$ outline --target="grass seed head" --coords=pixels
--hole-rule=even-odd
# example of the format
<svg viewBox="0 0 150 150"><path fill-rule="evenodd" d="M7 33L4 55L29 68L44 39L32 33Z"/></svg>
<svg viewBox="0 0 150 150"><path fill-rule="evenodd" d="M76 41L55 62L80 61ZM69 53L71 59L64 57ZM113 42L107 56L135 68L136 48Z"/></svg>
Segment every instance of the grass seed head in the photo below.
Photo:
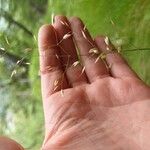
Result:
<svg viewBox="0 0 150 150"><path fill-rule="evenodd" d="M86 30L86 26L85 24L83 30L85 31Z"/></svg>
<svg viewBox="0 0 150 150"><path fill-rule="evenodd" d="M0 50L5 51L5 48L1 47Z"/></svg>
<svg viewBox="0 0 150 150"><path fill-rule="evenodd" d="M103 52L96 58L95 63L97 63L100 58L102 60L106 58L106 54Z"/></svg>
<svg viewBox="0 0 150 150"><path fill-rule="evenodd" d="M54 24L54 13L52 13L51 16L51 23Z"/></svg>
<svg viewBox="0 0 150 150"><path fill-rule="evenodd" d="M110 51L110 49L107 45L106 50L109 51Z"/></svg>
<svg viewBox="0 0 150 150"><path fill-rule="evenodd" d="M25 51L27 53L32 51L32 48L26 48Z"/></svg>
<svg viewBox="0 0 150 150"><path fill-rule="evenodd" d="M113 20L111 19L110 21L113 26L115 26L115 24Z"/></svg>
<svg viewBox="0 0 150 150"><path fill-rule="evenodd" d="M32 64L29 62L24 63L27 65L28 65Z"/></svg>
<svg viewBox="0 0 150 150"><path fill-rule="evenodd" d="M11 74L11 78L17 73L16 69L15 71L14 69Z"/></svg>
<svg viewBox="0 0 150 150"><path fill-rule="evenodd" d="M56 90L58 87L59 86L55 86L54 89L55 92Z"/></svg>
<svg viewBox="0 0 150 150"><path fill-rule="evenodd" d="M95 63L97 63L100 58L100 55L96 58Z"/></svg>
<svg viewBox="0 0 150 150"><path fill-rule="evenodd" d="M59 60L59 57L56 53L55 55L58 60Z"/></svg>
<svg viewBox="0 0 150 150"><path fill-rule="evenodd" d="M122 52L121 51L121 47L118 47L117 50L118 53Z"/></svg>
<svg viewBox="0 0 150 150"><path fill-rule="evenodd" d="M11 44L9 42L7 36L5 36L6 43L9 45Z"/></svg>
<svg viewBox="0 0 150 150"><path fill-rule="evenodd" d="M106 53L102 52L100 55L101 60L102 59L106 59Z"/></svg>
<svg viewBox="0 0 150 150"><path fill-rule="evenodd" d="M110 43L109 38L106 36L104 40L106 45L108 46Z"/></svg>
<svg viewBox="0 0 150 150"><path fill-rule="evenodd" d="M37 39L36 35L33 35L33 38L36 42L37 40Z"/></svg>
<svg viewBox="0 0 150 150"><path fill-rule="evenodd" d="M85 66L84 66L81 72L81 76L83 74L85 70Z"/></svg>
<svg viewBox="0 0 150 150"><path fill-rule="evenodd" d="M46 70L51 71L52 69L52 67L50 66L46 66Z"/></svg>
<svg viewBox="0 0 150 150"><path fill-rule="evenodd" d="M64 40L69 38L69 36L70 38L72 34L70 33L68 33L64 35L63 38Z"/></svg>
<svg viewBox="0 0 150 150"><path fill-rule="evenodd" d="M108 69L111 69L112 65L113 64L109 64L108 67Z"/></svg>
<svg viewBox="0 0 150 150"><path fill-rule="evenodd" d="M94 48L93 48L89 50L90 55L91 53L95 54L99 54L99 53L98 49Z"/></svg>
<svg viewBox="0 0 150 150"><path fill-rule="evenodd" d="M81 63L78 61L76 61L71 65L75 67Z"/></svg>
<svg viewBox="0 0 150 150"><path fill-rule="evenodd" d="M60 23L65 26L69 27L68 23L61 20L60 19Z"/></svg>
<svg viewBox="0 0 150 150"><path fill-rule="evenodd" d="M58 86L59 81L57 80L54 81L54 86Z"/></svg>
<svg viewBox="0 0 150 150"><path fill-rule="evenodd" d="M21 63L22 59L20 61L19 59L16 63L16 65L19 65Z"/></svg>
<svg viewBox="0 0 150 150"><path fill-rule="evenodd" d="M66 25L65 22L64 23L61 19L60 22L62 25Z"/></svg>
<svg viewBox="0 0 150 150"><path fill-rule="evenodd" d="M86 36L84 31L82 29L81 32L84 38L87 39L87 36Z"/></svg>
<svg viewBox="0 0 150 150"><path fill-rule="evenodd" d="M64 91L65 90L61 89L61 96L64 97Z"/></svg>

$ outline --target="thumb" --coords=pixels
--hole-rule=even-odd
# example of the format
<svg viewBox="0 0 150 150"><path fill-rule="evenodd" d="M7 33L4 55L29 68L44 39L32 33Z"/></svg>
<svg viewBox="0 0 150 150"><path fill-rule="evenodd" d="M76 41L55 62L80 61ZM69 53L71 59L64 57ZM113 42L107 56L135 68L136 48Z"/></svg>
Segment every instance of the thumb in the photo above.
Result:
<svg viewBox="0 0 150 150"><path fill-rule="evenodd" d="M24 150L22 146L15 141L6 137L0 137L0 150Z"/></svg>

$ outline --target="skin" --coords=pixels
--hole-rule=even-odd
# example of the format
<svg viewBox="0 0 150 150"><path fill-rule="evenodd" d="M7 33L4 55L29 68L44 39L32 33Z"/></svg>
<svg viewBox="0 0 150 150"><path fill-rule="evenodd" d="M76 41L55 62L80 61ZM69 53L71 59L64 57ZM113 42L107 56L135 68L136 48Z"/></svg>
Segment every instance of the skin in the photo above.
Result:
<svg viewBox="0 0 150 150"><path fill-rule="evenodd" d="M23 150L23 147L13 140L6 137L0 137L0 150Z"/></svg>
<svg viewBox="0 0 150 150"><path fill-rule="evenodd" d="M42 150L60 149L67 150L99 150L103 149L110 150L121 150L119 149L138 150L143 149L148 150L150 146L148 140L150 136L149 115L150 110L148 108L150 96L150 88L143 83L135 73L128 65L121 55L114 51L114 46L106 41L104 36L98 36L93 40L81 20L75 17L68 19L64 16L56 16L53 25L45 25L40 28L39 35L40 64L43 102L45 117L45 139L43 145ZM95 60L99 56L95 55L89 54L89 50L94 47L100 52L107 52L108 47L114 52L109 52L106 56L106 61L110 69L107 68L103 60L99 59L95 64ZM75 44L80 51L80 54L82 65L73 66L72 64L78 60ZM66 34L71 34L68 38L64 38ZM51 69L47 69L47 65L51 67ZM85 66L85 71L83 72L83 66ZM62 76L65 71L64 77Z"/></svg>
<svg viewBox="0 0 150 150"><path fill-rule="evenodd" d="M45 138L43 143L42 150L105 150L122 150L126 149L131 150L148 150L150 146L149 140L150 136L150 118L149 116L150 112L149 108L150 104L150 88L146 85L143 82L129 66L122 56L118 53L116 51L113 45L107 40L105 36L98 36L93 40L82 21L78 18L74 17L69 19L64 16L56 16L53 25L45 25L40 28L39 33L39 41L40 67L43 103L45 118ZM102 59L96 60L99 54L89 53L89 51L94 48L100 53L106 53L106 60ZM73 63L78 61L76 46L80 51L81 64Z"/></svg>

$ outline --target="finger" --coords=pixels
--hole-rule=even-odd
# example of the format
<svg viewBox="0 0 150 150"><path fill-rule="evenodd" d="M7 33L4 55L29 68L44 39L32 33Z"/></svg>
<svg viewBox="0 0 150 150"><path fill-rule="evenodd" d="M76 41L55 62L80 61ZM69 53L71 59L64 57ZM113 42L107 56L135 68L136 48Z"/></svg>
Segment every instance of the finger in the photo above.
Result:
<svg viewBox="0 0 150 150"><path fill-rule="evenodd" d="M54 28L50 25L45 25L41 27L39 31L38 39L40 59L41 80L42 88L42 94L45 98L46 97L54 93L55 92L60 91L60 90L68 87L67 81L65 76L64 75L62 67L60 62L59 55L59 50L57 46L56 35Z"/></svg>
<svg viewBox="0 0 150 150"><path fill-rule="evenodd" d="M106 60L108 64L110 67L110 71L113 77L120 77L118 78L127 77L137 77L136 73L131 69L126 61L121 55L122 54L118 53L114 46L113 46L108 38L108 37L103 36L99 36L95 38L95 41L97 45L99 48L100 49L105 53L106 53Z"/></svg>
<svg viewBox="0 0 150 150"><path fill-rule="evenodd" d="M73 41L71 29L70 24L65 16L56 16L55 19L55 21L53 25L56 30L59 40L59 42L58 43L61 50L60 52L61 54L61 58L63 63L62 63L67 76L68 80L71 84L73 86L79 85L88 82L86 77L85 72L81 74L82 70L82 67L79 62L78 59L76 48Z"/></svg>
<svg viewBox="0 0 150 150"><path fill-rule="evenodd" d="M100 57L100 52L96 46L95 44L84 25L80 19L76 17L74 17L70 19L71 27L73 32L74 38L78 48L79 48L81 57L83 64L85 67L85 71L87 75L90 82L92 82L98 78L102 78L106 76L109 76L109 73L104 63Z"/></svg>

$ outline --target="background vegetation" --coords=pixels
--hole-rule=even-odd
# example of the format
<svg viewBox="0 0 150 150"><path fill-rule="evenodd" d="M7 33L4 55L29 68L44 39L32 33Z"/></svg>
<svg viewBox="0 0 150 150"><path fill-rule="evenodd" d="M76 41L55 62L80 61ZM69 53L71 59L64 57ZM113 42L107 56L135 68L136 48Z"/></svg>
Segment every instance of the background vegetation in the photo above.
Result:
<svg viewBox="0 0 150 150"><path fill-rule="evenodd" d="M150 4L149 0L97 0L0 0L0 134L8 136L16 140L20 143L27 149L36 150L40 148L42 142L44 130L43 123L43 116L41 99L40 88L40 78L38 74L38 58L37 37L38 29L43 23L51 23L53 14L61 14L69 16L80 16L86 24L93 36L98 35L96 34L108 35L116 46L121 49L121 53L126 57L133 68L146 83L150 85L150 9Z"/></svg>

